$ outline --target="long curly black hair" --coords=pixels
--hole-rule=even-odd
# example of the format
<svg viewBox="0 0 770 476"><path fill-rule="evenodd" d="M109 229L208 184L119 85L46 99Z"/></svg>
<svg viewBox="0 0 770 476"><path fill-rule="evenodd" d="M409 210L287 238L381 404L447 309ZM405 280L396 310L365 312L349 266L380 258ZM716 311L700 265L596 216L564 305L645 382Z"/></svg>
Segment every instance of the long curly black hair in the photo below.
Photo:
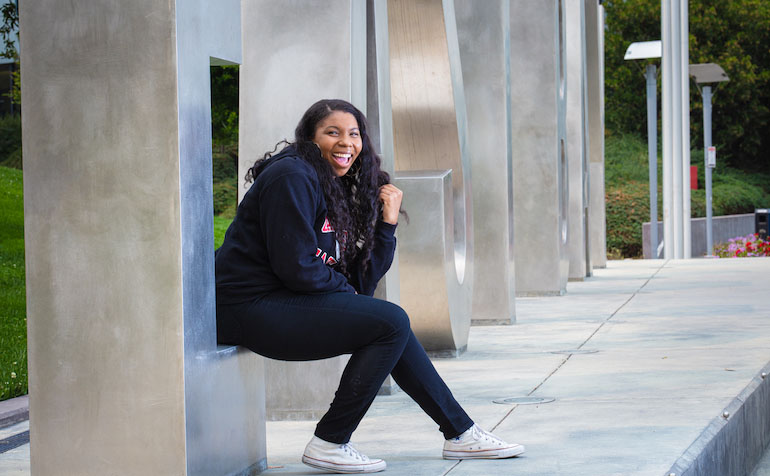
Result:
<svg viewBox="0 0 770 476"><path fill-rule="evenodd" d="M265 153L248 171L245 178L247 182L253 181L261 173L280 146L284 145L281 152L291 146L295 153L309 163L316 171L322 188L327 206L329 220L335 230L337 239L340 244L340 257L337 270L350 278L350 270L356 265L364 270L368 267L374 240L374 228L382 210L378 197L379 188L383 185L390 183L389 174L381 169L381 160L375 151L368 133L368 126L365 116L354 106L347 101L336 99L324 99L313 104L305 113L295 129L295 141L291 143L285 140L278 143L273 151ZM338 178L335 174L331 165L321 155L320 150L313 141L318 124L334 111L341 111L351 113L356 119L362 141L362 148L356 160L346 175Z"/></svg>

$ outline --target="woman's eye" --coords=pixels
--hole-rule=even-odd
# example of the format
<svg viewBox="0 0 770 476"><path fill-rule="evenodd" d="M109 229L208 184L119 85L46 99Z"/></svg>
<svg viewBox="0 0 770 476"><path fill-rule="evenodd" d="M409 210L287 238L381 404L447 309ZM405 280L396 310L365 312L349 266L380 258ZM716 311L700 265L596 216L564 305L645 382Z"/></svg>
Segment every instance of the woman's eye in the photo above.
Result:
<svg viewBox="0 0 770 476"><path fill-rule="evenodd" d="M357 132L352 132L350 135L353 137L358 137L359 135L359 133Z"/></svg>

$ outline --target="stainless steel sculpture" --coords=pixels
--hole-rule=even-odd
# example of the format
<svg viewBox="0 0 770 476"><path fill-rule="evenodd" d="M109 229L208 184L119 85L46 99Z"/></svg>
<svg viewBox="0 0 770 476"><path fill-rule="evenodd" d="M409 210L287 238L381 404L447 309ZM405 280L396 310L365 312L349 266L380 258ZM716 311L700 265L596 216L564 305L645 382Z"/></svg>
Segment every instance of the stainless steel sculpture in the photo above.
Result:
<svg viewBox="0 0 770 476"><path fill-rule="evenodd" d="M215 331L209 67L212 61L240 62L240 9L238 0L173 2L137 1L42 1L21 3L23 121L30 397L31 470L34 475L173 474L199 475L252 474L266 467L262 365L254 356L235 347L217 347Z"/></svg>
<svg viewBox="0 0 770 476"><path fill-rule="evenodd" d="M394 178L393 131L390 82L388 21L387 16L387 0L367 0L366 48L367 52L366 64L367 78L367 100L366 109L370 135L381 158L383 168ZM380 282L375 292L374 297L400 304L399 257L397 248L390 269ZM380 389L380 394L394 394L399 388L391 376L388 376Z"/></svg>
<svg viewBox="0 0 770 476"><path fill-rule="evenodd" d="M395 183L405 190L404 206L414 217L409 225L401 224L399 230L401 304L409 314L416 334L428 350L456 353L466 348L471 315L473 241L469 152L467 148L465 103L453 2L436 0L390 0L388 4L388 20L395 165L398 179ZM451 194L443 188L445 169L451 169L452 189ZM445 220L444 225L451 225L452 234L443 234L443 229L435 230L437 219ZM433 299L432 294L446 295L443 306ZM423 237L429 235L443 238L425 243ZM431 170L424 174L403 174L414 170ZM436 302L428 307L425 302Z"/></svg>
<svg viewBox="0 0 770 476"><path fill-rule="evenodd" d="M569 221L568 240L569 262L569 280L580 281L592 274L589 240L590 233L589 224L589 168L588 155L589 141L587 120L585 14L584 0L565 0L566 18L567 91L566 108L567 143L569 166Z"/></svg>
<svg viewBox="0 0 770 476"><path fill-rule="evenodd" d="M511 5L510 25L512 39L511 70L516 72L512 88L512 119L514 179L514 222L516 290L517 295L560 294L565 292L569 262L566 248L568 216L568 165L565 130L566 65L564 28L565 17L563 0L532 2L528 0L512 0Z"/></svg>
<svg viewBox="0 0 770 476"><path fill-rule="evenodd" d="M292 139L294 128L305 110L320 98L346 98L366 112L366 3L359 0L339 0L312 3L298 0L279 2L268 0L243 0L243 63L240 74L239 177L242 181L246 171L265 151L272 150L276 142L283 138ZM314 419L325 413L332 399L348 357L342 356L315 362L285 362L265 359L267 412L269 419ZM239 191L241 198L247 189L242 186Z"/></svg>
<svg viewBox="0 0 770 476"><path fill-rule="evenodd" d="M592 268L606 268L606 225L604 179L604 51L603 41L604 21L604 10L600 3L594 0L585 0L587 91L587 105L589 148L589 172L591 179L589 185L589 244Z"/></svg>
<svg viewBox="0 0 770 476"><path fill-rule="evenodd" d="M481 2L470 0L454 0L468 119L468 139L472 166L474 267L481 272L474 272L472 325L512 324L515 320L515 289L513 223L513 181L510 90L511 84L510 59L510 0L493 0Z"/></svg>
<svg viewBox="0 0 770 476"><path fill-rule="evenodd" d="M387 0L367 0L367 60L367 100L366 109L370 135L382 161L382 168L393 177L395 173L392 110L390 80L390 62L387 5ZM381 281L375 293L376 297L400 304L399 263L397 249L389 272Z"/></svg>

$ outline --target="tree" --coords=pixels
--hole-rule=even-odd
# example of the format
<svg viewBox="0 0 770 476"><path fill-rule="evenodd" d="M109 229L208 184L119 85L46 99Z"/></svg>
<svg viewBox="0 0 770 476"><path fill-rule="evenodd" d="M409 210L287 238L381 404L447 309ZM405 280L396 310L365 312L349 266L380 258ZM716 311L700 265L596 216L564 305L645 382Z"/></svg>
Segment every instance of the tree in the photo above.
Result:
<svg viewBox="0 0 770 476"><path fill-rule="evenodd" d="M0 37L2 37L3 49L0 53L0 57L12 59L18 59L18 53L15 46L15 41L18 35L18 8L15 2L7 3L0 8L0 13L2 16L2 25L0 25Z"/></svg>
<svg viewBox="0 0 770 476"><path fill-rule="evenodd" d="M19 23L17 2L11 2L3 5L0 9L0 15L2 15L2 24L0 24L0 38L2 38L3 48L0 52L0 57L14 59L16 64L11 73L12 77L12 86L10 92L5 94L11 99L11 104L21 104L20 80L20 76L18 64L19 60L18 53L16 49L16 40L18 37L18 29Z"/></svg>
<svg viewBox="0 0 770 476"><path fill-rule="evenodd" d="M767 151L770 145L770 46L770 3L766 0L689 0L689 43L691 64L712 62L721 65L731 80L718 86L713 103L713 142L718 148L720 157L733 166L749 171L770 171L770 155ZM605 51L605 77L606 123L609 133L631 132L642 136L646 135L646 101L644 93L645 83L638 62L624 61L623 56L628 45L633 42L660 39L660 14L661 0L604 1L606 12ZM702 101L697 88L691 82L691 146L698 149L702 148Z"/></svg>
<svg viewBox="0 0 770 476"><path fill-rule="evenodd" d="M210 67L211 81L212 109L212 132L214 146L222 152L227 148L237 148L238 138L238 105L239 97L238 92L239 66L235 65L228 66L214 66Z"/></svg>

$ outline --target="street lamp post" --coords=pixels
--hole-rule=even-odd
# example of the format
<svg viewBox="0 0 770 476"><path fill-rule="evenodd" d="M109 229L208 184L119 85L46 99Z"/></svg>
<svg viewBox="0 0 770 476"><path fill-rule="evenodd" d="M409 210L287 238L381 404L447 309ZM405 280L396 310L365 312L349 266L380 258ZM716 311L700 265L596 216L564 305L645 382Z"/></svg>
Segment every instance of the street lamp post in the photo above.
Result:
<svg viewBox="0 0 770 476"><path fill-rule="evenodd" d="M703 128L704 146L704 167L706 199L706 232L708 256L713 256L713 233L712 210L712 170L716 164L716 151L712 144L712 90L711 86L700 87L701 84L721 83L730 79L719 65L712 63L689 65L689 75L695 78L696 84L701 91L703 104L703 118L704 124Z"/></svg>
<svg viewBox="0 0 770 476"><path fill-rule="evenodd" d="M649 169L650 230L650 251L653 259L658 257L657 198L657 79L656 64L648 64L645 71L647 102L648 157ZM636 42L631 44L626 51L624 59L629 60L661 58L661 40L656 41Z"/></svg>

